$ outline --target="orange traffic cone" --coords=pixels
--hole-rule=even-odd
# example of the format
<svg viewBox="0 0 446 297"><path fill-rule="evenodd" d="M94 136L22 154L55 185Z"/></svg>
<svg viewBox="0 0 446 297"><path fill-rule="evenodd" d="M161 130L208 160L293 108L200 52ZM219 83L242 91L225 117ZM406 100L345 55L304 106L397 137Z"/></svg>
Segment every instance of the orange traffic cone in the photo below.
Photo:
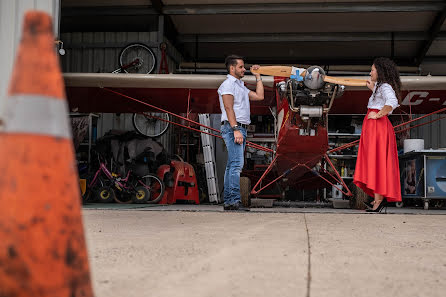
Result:
<svg viewBox="0 0 446 297"><path fill-rule="evenodd" d="M27 13L25 17L23 33L15 63L8 96L5 103L5 128L0 134L0 296L28 297L93 296L80 207L80 195L77 171L75 167L71 131L68 122L63 80L55 53L51 19L46 13L33 11Z"/></svg>

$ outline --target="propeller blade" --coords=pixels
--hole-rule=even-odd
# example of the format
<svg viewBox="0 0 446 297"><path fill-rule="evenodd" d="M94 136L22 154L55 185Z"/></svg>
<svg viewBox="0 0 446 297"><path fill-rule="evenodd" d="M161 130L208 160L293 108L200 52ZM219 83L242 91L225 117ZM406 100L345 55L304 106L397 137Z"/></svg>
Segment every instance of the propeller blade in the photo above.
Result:
<svg viewBox="0 0 446 297"><path fill-rule="evenodd" d="M251 70L252 73L257 73L263 75L267 75L285 77L290 77L292 74L292 66L262 66L256 70ZM366 86L366 80L361 79L343 78L339 77L325 76L323 81L338 84L348 86ZM306 72L306 71L299 74L304 77Z"/></svg>
<svg viewBox="0 0 446 297"><path fill-rule="evenodd" d="M284 77L290 77L292 73L292 67L290 66L261 66L259 69L255 70L251 70L252 73L257 73L263 75L279 76Z"/></svg>
<svg viewBox="0 0 446 297"><path fill-rule="evenodd" d="M325 76L324 79L325 82L348 86L366 86L366 84L367 80L363 79L342 78L340 77L339 77Z"/></svg>

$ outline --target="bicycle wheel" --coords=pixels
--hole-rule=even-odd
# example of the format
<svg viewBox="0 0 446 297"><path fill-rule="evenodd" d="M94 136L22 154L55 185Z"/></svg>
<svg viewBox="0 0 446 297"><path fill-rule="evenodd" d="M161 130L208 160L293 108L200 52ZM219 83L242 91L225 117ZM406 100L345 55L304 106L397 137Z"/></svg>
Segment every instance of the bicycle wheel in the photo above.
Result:
<svg viewBox="0 0 446 297"><path fill-rule="evenodd" d="M147 203L152 204L158 203L162 198L164 194L165 188L163 181L158 177L154 175L150 174L142 177L138 180L138 184L144 187L149 191L150 195L150 200L147 201Z"/></svg>
<svg viewBox="0 0 446 297"><path fill-rule="evenodd" d="M146 203L150 198L150 193L148 189L144 186L139 186L135 188L136 193L132 196L132 201L135 203Z"/></svg>
<svg viewBox="0 0 446 297"><path fill-rule="evenodd" d="M127 46L122 50L119 56L119 64L122 70L127 73L134 73L147 74L151 73L154 69L156 65L156 60L155 56L153 52L150 48L143 44L135 43Z"/></svg>
<svg viewBox="0 0 446 297"><path fill-rule="evenodd" d="M169 122L163 121L164 120L170 121L169 114L165 113L135 113L133 116L133 124L137 132L145 136L150 137L158 137L165 133L169 126Z"/></svg>
<svg viewBox="0 0 446 297"><path fill-rule="evenodd" d="M100 187L97 193L97 198L100 203L108 203L112 202L115 198L116 195L114 191L111 187L105 186L104 187Z"/></svg>

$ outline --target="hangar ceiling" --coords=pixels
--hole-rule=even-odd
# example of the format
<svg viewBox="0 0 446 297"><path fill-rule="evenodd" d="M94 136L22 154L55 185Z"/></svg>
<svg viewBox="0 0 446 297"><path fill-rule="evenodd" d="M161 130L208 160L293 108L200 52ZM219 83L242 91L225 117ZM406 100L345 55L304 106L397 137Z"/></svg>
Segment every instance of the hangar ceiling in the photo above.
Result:
<svg viewBox="0 0 446 297"><path fill-rule="evenodd" d="M186 62L210 62L221 63L226 55L234 53L247 57L247 63L274 64L316 64L325 66L334 65L370 65L374 57L379 56L391 57L400 65L422 67L424 72L428 71L434 74L446 74L446 2L442 0L421 1L349 0L340 1L314 0L297 1L285 0L274 1L268 0L209 0L61 0L61 32L157 31L161 29L166 37L182 52ZM164 21L159 22L159 15Z"/></svg>

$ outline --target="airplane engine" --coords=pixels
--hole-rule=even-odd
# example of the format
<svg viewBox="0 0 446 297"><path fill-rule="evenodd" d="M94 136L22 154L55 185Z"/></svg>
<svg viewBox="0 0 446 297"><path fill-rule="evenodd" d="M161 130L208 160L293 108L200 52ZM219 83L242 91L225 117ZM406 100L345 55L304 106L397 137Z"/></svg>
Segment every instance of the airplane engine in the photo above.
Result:
<svg viewBox="0 0 446 297"><path fill-rule="evenodd" d="M344 90L344 86L327 83L323 81L323 76L325 75L325 71L320 66L313 66L308 68L304 78L301 77L288 79L277 84L278 89L281 96L287 98L291 109L297 112L301 106L311 107L312 106L316 106L324 108L329 106L330 102L333 97L333 93L336 92L335 97L338 97L342 95Z"/></svg>
<svg viewBox="0 0 446 297"><path fill-rule="evenodd" d="M324 85L324 81L323 77L325 76L325 72L321 67L317 66L311 66L306 70L305 75L303 80L306 87L313 90L317 90L323 87Z"/></svg>

